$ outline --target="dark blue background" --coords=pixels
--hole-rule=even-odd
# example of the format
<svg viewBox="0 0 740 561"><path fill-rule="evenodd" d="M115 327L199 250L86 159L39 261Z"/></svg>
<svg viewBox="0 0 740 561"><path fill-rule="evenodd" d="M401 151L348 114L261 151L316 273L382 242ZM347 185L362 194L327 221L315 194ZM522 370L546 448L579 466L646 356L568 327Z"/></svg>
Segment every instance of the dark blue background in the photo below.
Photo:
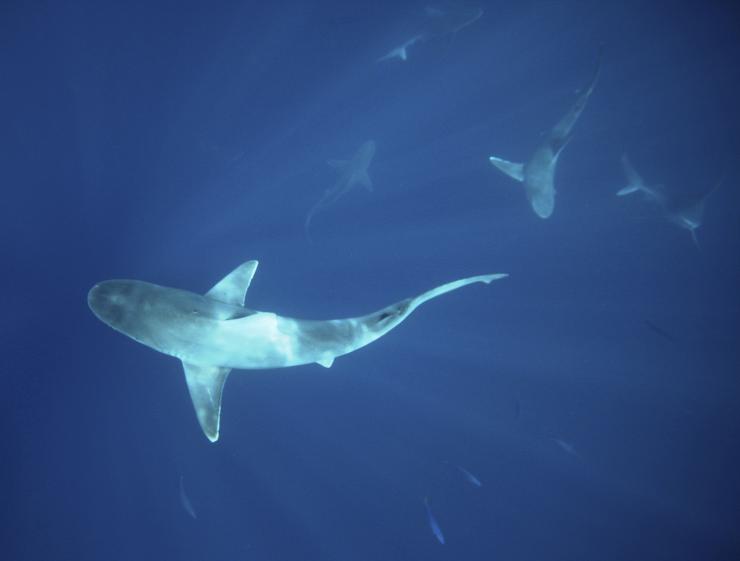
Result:
<svg viewBox="0 0 740 561"><path fill-rule="evenodd" d="M2 358L2 559L343 560L736 559L740 550L738 510L740 453L738 295L740 277L738 20L731 3L570 2L489 2L481 19L457 34L413 46L407 63L374 61L407 38L425 5L366 2L3 3L0 9L0 167L3 281ZM386 338L323 369L318 366L234 373L226 385L220 442L210 445L198 428L179 364L111 331L87 310L86 290L104 278L135 278L202 293L239 263L253 257L262 261L246 305L298 317L323 318L359 315L461 276L502 271L512 276L492 285L465 288L426 305ZM488 164L488 154L523 161L573 101L593 71L599 43L606 44L601 79L558 164L556 213L546 222L533 215L519 186ZM724 185L709 199L698 251L687 232L662 220L637 198L617 199L613 193L625 183L618 158L626 151L647 180L686 193L701 192L726 173ZM336 177L325 160L346 157L371 137L379 146L371 169L376 191L355 190L314 220L312 245L303 234L304 215ZM448 542L436 542L423 512L426 495ZM177 493L181 475L199 517L194 521L182 510ZM479 490L443 461L462 464L484 482ZM553 439L570 442L578 455L567 454ZM671 341L647 327L646 320L670 334Z"/></svg>

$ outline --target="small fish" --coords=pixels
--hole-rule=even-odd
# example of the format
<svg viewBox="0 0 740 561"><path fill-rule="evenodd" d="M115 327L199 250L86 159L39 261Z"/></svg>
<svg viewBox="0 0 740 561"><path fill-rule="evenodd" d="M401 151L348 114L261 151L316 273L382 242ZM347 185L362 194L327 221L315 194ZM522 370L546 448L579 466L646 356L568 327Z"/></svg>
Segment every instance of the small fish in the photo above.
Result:
<svg viewBox="0 0 740 561"><path fill-rule="evenodd" d="M553 442L554 442L564 451L572 456L580 458L580 454L576 450L572 444L561 439L556 438L552 438Z"/></svg>
<svg viewBox="0 0 740 561"><path fill-rule="evenodd" d="M193 506L185 491L184 484L183 476L180 476L180 482L179 489L180 501L183 508L193 519L197 519L197 515Z"/></svg>
<svg viewBox="0 0 740 561"><path fill-rule="evenodd" d="M475 486L479 487L483 486L482 485L481 481L474 475L469 471L463 467L458 465L454 466L464 475L468 482Z"/></svg>
<svg viewBox="0 0 740 561"><path fill-rule="evenodd" d="M429 525L433 533L437 539L441 544L445 544L445 539L443 534L433 514L429 505L428 499L426 496L424 499L424 504L427 515Z"/></svg>
<svg viewBox="0 0 740 561"><path fill-rule="evenodd" d="M649 320L645 319L644 323L650 330L662 338L672 343L677 343L677 339L671 334L659 326Z"/></svg>

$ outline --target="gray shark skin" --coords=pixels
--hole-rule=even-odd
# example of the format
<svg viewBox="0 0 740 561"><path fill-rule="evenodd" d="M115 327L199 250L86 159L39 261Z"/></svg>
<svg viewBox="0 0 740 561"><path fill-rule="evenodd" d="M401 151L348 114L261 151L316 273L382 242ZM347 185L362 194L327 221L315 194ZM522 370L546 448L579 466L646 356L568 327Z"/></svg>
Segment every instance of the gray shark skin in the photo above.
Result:
<svg viewBox="0 0 740 561"><path fill-rule="evenodd" d="M622 161L623 168L629 184L617 192L617 196L623 196L634 193L642 193L647 201L657 205L661 210L667 220L679 227L688 230L696 247L700 248L697 233L698 228L703 224L706 199L723 183L724 177L719 180L711 189L702 195L688 200L681 200L671 196L662 185L646 186L642 178L632 165L627 156L623 154Z"/></svg>
<svg viewBox="0 0 740 561"><path fill-rule="evenodd" d="M270 369L316 363L329 368L336 357L350 353L369 344L389 332L404 320L421 304L440 295L473 283L488 283L508 276L504 274L489 274L460 279L398 302L367 315L351 318L320 321L295 319L268 312L255 311L244 307L245 296L257 267L258 261L248 261L235 269L204 295L134 280L108 280L95 285L88 293L88 305L96 316L107 325L140 343L182 361L188 387L201 428L212 443L218 440L223 387L231 369Z"/></svg>
<svg viewBox="0 0 740 561"><path fill-rule="evenodd" d="M325 191L322 197L308 212L304 226L307 235L310 240L310 225L316 213L325 209L333 204L344 195L358 185L372 191L372 182L368 173L368 169L373 159L377 147L373 140L368 140L361 145L350 160L329 160L328 164L339 171L339 177L333 186Z"/></svg>
<svg viewBox="0 0 740 561"><path fill-rule="evenodd" d="M489 157L489 162L507 175L518 181L523 182L525 193L536 215L544 219L549 218L554 210L556 190L554 184L554 178L559 155L570 139L572 129L585 108L599 77L601 65L601 51L599 54L596 69L588 87L579 96L575 103L568 112L555 126L548 135L544 143L540 145L526 163L514 163L495 156Z"/></svg>

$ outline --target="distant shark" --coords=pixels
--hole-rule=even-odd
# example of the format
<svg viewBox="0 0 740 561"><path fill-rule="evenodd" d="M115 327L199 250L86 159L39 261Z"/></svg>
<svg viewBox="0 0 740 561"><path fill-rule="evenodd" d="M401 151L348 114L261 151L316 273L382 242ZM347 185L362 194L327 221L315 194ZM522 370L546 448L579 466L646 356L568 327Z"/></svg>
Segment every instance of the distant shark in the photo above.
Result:
<svg viewBox="0 0 740 561"><path fill-rule="evenodd" d="M425 15L424 20L418 32L399 46L392 49L382 57L378 58L376 62L391 60L395 58L405 62L408 58L408 49L415 44L432 39L455 34L462 29L480 19L484 12L482 8L463 8L450 6L440 7L427 6L424 11Z"/></svg>
<svg viewBox="0 0 740 561"><path fill-rule="evenodd" d="M350 160L329 160L328 164L339 172L339 177L332 187L325 190L324 195L308 212L304 225L306 233L310 237L310 225L316 213L325 209L358 185L372 191L373 187L368 171L376 150L376 143L372 140L368 140L362 144Z"/></svg>
<svg viewBox="0 0 740 561"><path fill-rule="evenodd" d="M638 192L643 194L646 200L655 204L660 208L667 219L672 223L684 229L688 230L695 245L700 248L696 232L703 223L705 203L710 194L714 192L721 184L724 177L709 190L697 197L692 197L688 199L682 199L671 196L665 189L663 185L646 186L642 178L635 169L626 155L622 156L622 164L628 184L617 192L617 196L623 196Z"/></svg>
<svg viewBox="0 0 740 561"><path fill-rule="evenodd" d="M268 312L253 311L244 307L245 296L257 267L258 261L248 261L227 275L203 296L193 293L134 280L108 280L95 285L88 293L88 305L97 317L112 328L153 349L182 360L187 384L201 428L211 442L218 440L223 387L231 369L270 369L316 363L329 368L336 357L350 353L365 346L386 334L402 322L419 306L429 300L472 283L488 283L508 276L504 274L489 274L460 279L437 287L412 298L408 298L367 315L353 318L321 321L293 319Z"/></svg>
<svg viewBox="0 0 740 561"><path fill-rule="evenodd" d="M545 219L550 217L554 210L555 194L554 178L559 155L571 138L571 131L584 109L593 91L600 73L601 63L601 53L600 51L596 69L589 85L579 96L569 111L555 126L549 133L544 143L540 145L526 163L514 163L495 156L488 157L490 162L504 173L518 181L523 182L526 195L535 213L541 218Z"/></svg>

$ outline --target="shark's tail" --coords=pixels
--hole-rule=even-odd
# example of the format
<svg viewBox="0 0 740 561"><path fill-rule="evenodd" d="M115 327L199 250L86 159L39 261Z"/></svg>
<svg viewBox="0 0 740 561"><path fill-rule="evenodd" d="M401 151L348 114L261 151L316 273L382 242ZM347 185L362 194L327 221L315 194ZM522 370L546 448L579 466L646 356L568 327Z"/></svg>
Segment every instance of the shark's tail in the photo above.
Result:
<svg viewBox="0 0 740 561"><path fill-rule="evenodd" d="M432 289L411 299L408 310L410 312L422 304L434 298L467 285L480 282L487 284L509 276L505 273L481 275L455 280Z"/></svg>

